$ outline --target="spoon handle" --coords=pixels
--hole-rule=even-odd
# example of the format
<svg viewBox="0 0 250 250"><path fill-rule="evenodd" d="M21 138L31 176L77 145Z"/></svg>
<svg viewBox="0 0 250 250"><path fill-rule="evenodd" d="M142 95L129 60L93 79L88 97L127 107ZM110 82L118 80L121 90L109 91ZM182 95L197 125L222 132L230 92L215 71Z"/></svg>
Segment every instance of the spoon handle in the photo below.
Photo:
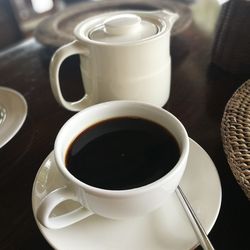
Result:
<svg viewBox="0 0 250 250"><path fill-rule="evenodd" d="M214 249L206 233L199 220L189 202L187 198L183 192L180 186L178 186L176 192L179 199L186 213L199 240L201 245L204 250L214 250Z"/></svg>

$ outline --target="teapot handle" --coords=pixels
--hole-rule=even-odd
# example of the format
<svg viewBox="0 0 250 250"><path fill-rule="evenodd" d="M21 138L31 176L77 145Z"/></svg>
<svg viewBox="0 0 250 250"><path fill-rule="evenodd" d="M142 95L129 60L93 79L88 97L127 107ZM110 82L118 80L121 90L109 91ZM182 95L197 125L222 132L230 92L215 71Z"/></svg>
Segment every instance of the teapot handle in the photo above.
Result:
<svg viewBox="0 0 250 250"><path fill-rule="evenodd" d="M86 56L90 55L89 54L89 50L85 47L78 41L76 40L63 46L58 49L54 54L51 60L50 65L49 71L50 77L50 82L53 94L59 104L60 104L67 109L73 111L79 111L93 104L92 101L91 95L85 91L85 95L79 100L74 102L70 102L68 101L63 97L60 85L59 77L59 73L61 65L66 58L72 55L78 54Z"/></svg>

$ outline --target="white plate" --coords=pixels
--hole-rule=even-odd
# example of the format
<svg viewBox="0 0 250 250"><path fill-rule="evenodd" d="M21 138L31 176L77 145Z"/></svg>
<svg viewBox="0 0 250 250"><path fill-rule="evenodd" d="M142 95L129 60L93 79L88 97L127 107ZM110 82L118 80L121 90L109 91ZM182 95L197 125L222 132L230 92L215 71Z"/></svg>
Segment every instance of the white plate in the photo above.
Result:
<svg viewBox="0 0 250 250"><path fill-rule="evenodd" d="M183 250L188 250L199 244L183 209L178 200L176 194L173 194L166 203L159 209L145 217L122 221L109 220L95 215L66 228L57 230L53 230L45 228L37 222L39 228L46 239L55 249L66 250L76 250L80 249L95 250L164 250L168 249ZM190 154L187 168L181 182L181 186L198 216L206 231L209 232L213 226L219 213L221 202L221 187L219 177L216 169L211 159L205 151L196 143L190 139ZM36 211L38 205L42 198L52 189L61 186L64 182L55 165L54 156L53 151L45 160L39 170L35 179L32 194L32 200L33 212ZM68 210L72 204L65 204L60 207L56 213L63 212L59 210Z"/></svg>
<svg viewBox="0 0 250 250"><path fill-rule="evenodd" d="M2 147L8 142L12 139L22 126L24 122L27 115L27 104L25 98L18 92L12 89L5 87L0 87L0 106L2 111L0 117L1 117L0 122L0 148Z"/></svg>

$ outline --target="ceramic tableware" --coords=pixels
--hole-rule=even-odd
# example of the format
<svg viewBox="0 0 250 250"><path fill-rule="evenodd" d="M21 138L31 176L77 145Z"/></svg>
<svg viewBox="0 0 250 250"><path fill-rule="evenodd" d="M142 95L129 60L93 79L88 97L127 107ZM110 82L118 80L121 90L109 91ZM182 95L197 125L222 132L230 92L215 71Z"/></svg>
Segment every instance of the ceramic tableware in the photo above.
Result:
<svg viewBox="0 0 250 250"><path fill-rule="evenodd" d="M175 193L168 198L171 202L166 202L158 209L146 216L136 218L129 220L111 220L97 215L93 215L70 226L57 230L45 228L36 220L37 226L45 238L54 249L66 250L94 249L98 250L107 249L112 249L123 250L132 249L143 250L147 249L164 250L188 250L195 249L199 243L197 238L189 221ZM209 233L215 223L220 210L221 200L221 186L219 176L216 168L213 162L204 149L190 138L190 151L187 166L180 184L188 199L207 233ZM40 166L33 184L32 199L32 206L34 214L44 197L53 190L60 187L65 184L65 180L58 170L55 162L54 151L52 151ZM67 203L63 203L54 210L54 215L57 216L77 207L73 201Z"/></svg>
<svg viewBox="0 0 250 250"><path fill-rule="evenodd" d="M171 29L178 16L177 14L166 10L148 11L137 11L117 11L104 13L85 20L76 26L74 31L75 41L60 47L53 56L50 65L50 80L52 91L58 103L69 110L75 111L79 111L94 104L107 101L123 99L140 101L145 102L159 106L163 106L167 102L170 92L171 65L170 46L169 47ZM75 54L80 54L80 66L85 94L80 100L73 102L67 101L63 96L60 85L59 76L60 67L63 61L68 57Z"/></svg>
<svg viewBox="0 0 250 250"><path fill-rule="evenodd" d="M4 87L0 87L0 148L2 147L12 139L20 129L22 126L26 118L28 109L26 100L25 99L22 94L17 91L10 88Z"/></svg>
<svg viewBox="0 0 250 250"><path fill-rule="evenodd" d="M51 15L38 24L34 32L34 36L37 41L48 47L57 48L74 40L74 36L73 32L76 25L86 19L92 16L106 12L127 10L131 9L144 10L166 9L179 15L179 19L175 22L171 32L171 36L178 36L189 27L192 21L192 12L190 7L186 4L180 1L166 0L127 0L104 0L100 1L82 1L68 6L64 10Z"/></svg>
<svg viewBox="0 0 250 250"><path fill-rule="evenodd" d="M160 207L166 200L168 196L174 192L178 185L185 170L187 159L189 152L189 141L187 133L184 127L179 120L167 111L158 107L140 102L128 101L112 101L92 106L76 114L66 122L59 132L56 139L54 147L55 157L58 169L65 179L67 184L60 187L52 191L44 198L36 212L36 217L45 227L54 229L66 227L83 219L93 214L97 214L106 218L119 219L126 219L145 215L150 212ZM172 135L179 148L179 154L173 166L162 175L154 180L136 187L115 190L100 187L89 184L88 180L81 180L69 171L67 161L68 151L74 140L82 135L92 127L97 127L102 121L111 120L123 117L134 117L142 119L146 119L160 125ZM61 216L53 217L51 215L56 206L68 200L73 200L81 204L80 208L68 212ZM135 165L129 173L124 173L121 180L127 176L131 179L139 165ZM98 177L103 172L102 168L103 161L101 161L94 175ZM145 151L152 156L154 148L150 145ZM74 154L81 150L82 141L74 150ZM85 167L86 172L86 165L81 164L80 170ZM167 153L171 150L167 145ZM87 141L92 140L87 135ZM94 152L93 155L95 157L98 152ZM94 138L99 134L95 133ZM90 142L84 142L85 145ZM119 126L116 131L120 130ZM133 140L130 141L132 146ZM156 150L159 151L158 145ZM140 165L141 157L138 164ZM151 137L147 134L147 138ZM107 169L110 167L105 165ZM93 179L93 175L89 178ZM102 131L105 128L101 127ZM156 161L160 160L157 157ZM92 168L94 166L87 166Z"/></svg>

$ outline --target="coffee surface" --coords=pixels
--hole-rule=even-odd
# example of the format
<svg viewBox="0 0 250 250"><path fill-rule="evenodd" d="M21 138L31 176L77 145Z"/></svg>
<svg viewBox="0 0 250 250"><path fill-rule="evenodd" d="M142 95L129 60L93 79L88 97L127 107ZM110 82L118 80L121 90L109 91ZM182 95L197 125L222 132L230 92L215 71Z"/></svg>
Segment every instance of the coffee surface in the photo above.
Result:
<svg viewBox="0 0 250 250"><path fill-rule="evenodd" d="M95 187L111 190L122 190L135 188L143 186L153 182L162 177L174 167L180 157L180 153L178 145L173 136L162 126L148 120L134 117L124 117L120 118L116 118L103 121L96 124L83 131L73 142L69 148L66 157L66 165L70 173L81 181Z"/></svg>

